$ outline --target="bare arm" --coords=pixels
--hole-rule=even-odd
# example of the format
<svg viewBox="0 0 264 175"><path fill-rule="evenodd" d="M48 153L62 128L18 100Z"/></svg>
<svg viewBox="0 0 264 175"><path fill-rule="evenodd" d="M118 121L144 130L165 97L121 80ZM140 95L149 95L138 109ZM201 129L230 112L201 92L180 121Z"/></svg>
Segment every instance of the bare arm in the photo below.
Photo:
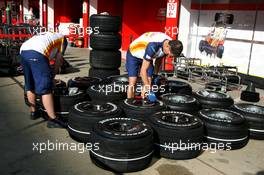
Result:
<svg viewBox="0 0 264 175"><path fill-rule="evenodd" d="M159 58L155 60L154 74L157 75L160 69L162 61L165 57L161 57L163 58Z"/></svg>

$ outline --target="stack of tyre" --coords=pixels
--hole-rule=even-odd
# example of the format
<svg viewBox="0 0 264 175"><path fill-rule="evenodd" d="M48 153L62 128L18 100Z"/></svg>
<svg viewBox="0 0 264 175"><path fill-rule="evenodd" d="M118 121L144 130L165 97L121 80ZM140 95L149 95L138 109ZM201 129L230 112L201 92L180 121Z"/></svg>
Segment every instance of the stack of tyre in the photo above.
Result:
<svg viewBox="0 0 264 175"><path fill-rule="evenodd" d="M94 31L90 36L90 45L92 49L90 53L90 63L91 67L89 71L89 76L103 78L114 75L120 75L119 67L121 66L121 53L119 50L121 47L121 36L119 32L121 28L121 19L119 16L115 16L95 14L91 16L90 21L90 25Z"/></svg>

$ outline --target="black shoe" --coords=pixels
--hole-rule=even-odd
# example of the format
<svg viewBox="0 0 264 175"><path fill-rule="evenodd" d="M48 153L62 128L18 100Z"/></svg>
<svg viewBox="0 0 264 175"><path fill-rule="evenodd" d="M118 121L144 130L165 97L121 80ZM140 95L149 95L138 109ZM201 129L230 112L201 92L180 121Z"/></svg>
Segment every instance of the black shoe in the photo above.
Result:
<svg viewBox="0 0 264 175"><path fill-rule="evenodd" d="M67 128L67 124L64 122L58 119L50 119L49 121L48 119L47 126L49 128Z"/></svg>
<svg viewBox="0 0 264 175"><path fill-rule="evenodd" d="M40 114L40 112L38 111L34 111L36 112L31 112L30 114L30 118L31 120L35 120L41 117Z"/></svg>

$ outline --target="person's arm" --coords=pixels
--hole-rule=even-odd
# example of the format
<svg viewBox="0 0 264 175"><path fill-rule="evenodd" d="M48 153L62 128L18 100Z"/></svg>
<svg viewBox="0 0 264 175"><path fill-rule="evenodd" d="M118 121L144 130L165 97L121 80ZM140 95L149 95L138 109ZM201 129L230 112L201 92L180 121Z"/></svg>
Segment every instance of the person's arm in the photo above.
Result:
<svg viewBox="0 0 264 175"><path fill-rule="evenodd" d="M162 58L157 58L155 61L154 74L155 75L157 75L160 69L161 65L163 59L165 59L165 57L160 57Z"/></svg>
<svg viewBox="0 0 264 175"><path fill-rule="evenodd" d="M61 53L59 51L56 55L54 69L55 75L60 72L60 69L63 63L63 58Z"/></svg>

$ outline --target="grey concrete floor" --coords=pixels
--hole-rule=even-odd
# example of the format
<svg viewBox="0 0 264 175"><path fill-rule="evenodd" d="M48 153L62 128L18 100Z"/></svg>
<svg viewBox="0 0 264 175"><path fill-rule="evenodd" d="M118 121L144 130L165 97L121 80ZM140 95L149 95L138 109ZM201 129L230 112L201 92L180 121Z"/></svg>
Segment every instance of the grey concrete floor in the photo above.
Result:
<svg viewBox="0 0 264 175"><path fill-rule="evenodd" d="M33 144L53 142L54 143L77 143L68 136L67 131L62 129L48 129L44 120L40 119L36 121L30 121L28 109L25 105L23 100L23 77L19 76L12 78L0 78L0 156L0 175L107 175L112 173L99 168L92 164L87 151L83 153L78 153L82 150L76 151L45 151L41 153L34 148ZM178 161L161 158L162 159L153 159L151 166L143 171L129 174L134 175L264 175L264 141L250 140L247 146L241 150L231 151L218 151L215 153L206 150L202 155L195 159L189 160ZM89 66L88 49L69 48L66 54L66 58L73 66L72 73L64 75L59 75L56 77L65 80L77 76L87 76ZM239 103L240 91L234 91L229 94ZM262 90L258 90L262 96L262 100L257 104L264 105L264 101L263 97L264 93ZM194 89L201 89L201 85L193 84ZM123 68L120 69L123 73Z"/></svg>

